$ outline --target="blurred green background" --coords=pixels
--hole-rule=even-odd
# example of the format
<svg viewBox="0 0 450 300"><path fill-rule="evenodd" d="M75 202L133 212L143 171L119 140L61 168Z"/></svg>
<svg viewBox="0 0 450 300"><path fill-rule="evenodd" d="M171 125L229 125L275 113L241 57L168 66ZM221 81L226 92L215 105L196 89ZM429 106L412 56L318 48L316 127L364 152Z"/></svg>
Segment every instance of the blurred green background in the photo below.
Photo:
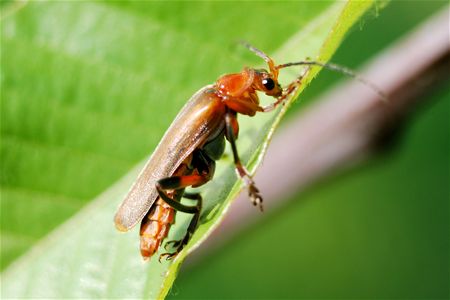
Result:
<svg viewBox="0 0 450 300"><path fill-rule="evenodd" d="M170 299L197 298L213 299L218 298L381 298L423 299L449 298L449 259L450 141L450 90L446 85L426 96L430 101L415 114L393 149L350 172L333 177L298 195L287 205L276 212L267 213L257 225L233 238L227 245L195 265L184 268L173 286ZM362 30L355 29L347 38L334 57L332 61L355 68L444 6L445 2L421 1L394 1L376 18L365 23ZM341 76L323 70L294 106L298 108L318 95ZM290 117L295 117L295 112L291 111Z"/></svg>
<svg viewBox="0 0 450 300"><path fill-rule="evenodd" d="M184 102L196 90L221 74L238 70L251 61L259 65L259 59L250 54L240 55L231 43L238 39L247 39L268 53L272 53L314 15L330 6L329 2L248 2L243 4L190 2L156 3L118 2L75 2L68 4L31 3L15 15L14 7L2 21L1 111L1 266L3 270L50 231L72 216L94 197L106 189L148 154ZM219 251L207 257L199 264L182 271L171 292L171 298L448 298L449 288L449 111L449 87L428 94L430 104L421 108L393 150L353 171L322 182L279 211L266 213L258 225L242 233ZM392 3L377 16L360 21L332 61L351 67L356 67L444 6L446 1L399 1ZM291 117L342 76L322 71L289 113ZM185 23L195 13L196 19L191 23ZM158 113L162 104L166 113Z"/></svg>
<svg viewBox="0 0 450 300"><path fill-rule="evenodd" d="M214 80L221 74L235 72L245 65L261 64L261 59L235 43L241 39L247 39L271 54L285 41L334 5L334 1L314 2L248 2L236 5L232 2L147 2L133 1L63 2L2 1L1 68L2 97L1 106L1 209L2 213L1 224L1 268L3 269L48 233L77 212L94 198L107 189L149 155L179 110L195 91ZM277 19L274 23L267 26L267 19Z"/></svg>

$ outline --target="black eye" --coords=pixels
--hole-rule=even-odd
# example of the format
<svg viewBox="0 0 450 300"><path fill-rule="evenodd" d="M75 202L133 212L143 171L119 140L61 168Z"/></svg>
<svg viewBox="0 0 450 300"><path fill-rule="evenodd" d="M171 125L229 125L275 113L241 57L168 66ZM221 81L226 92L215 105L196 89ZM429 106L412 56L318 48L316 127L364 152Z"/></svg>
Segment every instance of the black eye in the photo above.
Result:
<svg viewBox="0 0 450 300"><path fill-rule="evenodd" d="M270 78L266 78L262 80L262 83L265 88L270 91L271 90L275 87L275 85L274 81Z"/></svg>

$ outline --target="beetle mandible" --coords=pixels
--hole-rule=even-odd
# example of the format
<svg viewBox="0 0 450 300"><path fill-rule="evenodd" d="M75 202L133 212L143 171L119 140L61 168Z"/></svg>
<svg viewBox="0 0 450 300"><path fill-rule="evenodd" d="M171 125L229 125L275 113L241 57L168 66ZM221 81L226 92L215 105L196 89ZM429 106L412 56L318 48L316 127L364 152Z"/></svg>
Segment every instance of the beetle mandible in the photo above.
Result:
<svg viewBox="0 0 450 300"><path fill-rule="evenodd" d="M167 235L174 221L176 211L193 214L185 235L181 240L167 242L166 246L171 244L175 248L174 252L161 254L159 258L172 259L183 249L198 226L202 204L201 194L184 192L187 187L198 187L210 181L214 174L216 160L220 159L224 151L226 139L231 145L236 172L246 185L251 202L262 210L262 197L251 176L240 160L236 145L239 129L237 114L253 116L258 112L268 112L280 105L300 86L301 76L283 89L278 82L279 70L286 67L301 65L317 65L350 75L369 85L380 94L377 88L359 77L349 69L337 65L311 61L305 61L276 65L270 57L260 50L250 45L246 44L249 49L266 61L268 69L255 69L245 67L240 73L223 75L213 84L204 87L192 96L179 113L165 134L121 204L114 218L116 228L120 231L128 231L141 221L140 234L140 250L143 258L148 259L156 252ZM277 99L272 104L262 107L259 102L258 92L262 92ZM197 200L196 206L186 206L180 202L182 197Z"/></svg>

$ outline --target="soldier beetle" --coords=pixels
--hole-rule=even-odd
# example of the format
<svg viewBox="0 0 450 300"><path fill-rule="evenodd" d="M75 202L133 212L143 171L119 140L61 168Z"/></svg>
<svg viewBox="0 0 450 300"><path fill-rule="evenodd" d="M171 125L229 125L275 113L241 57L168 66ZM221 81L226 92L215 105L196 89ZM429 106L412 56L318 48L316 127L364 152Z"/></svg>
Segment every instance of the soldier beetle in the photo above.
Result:
<svg viewBox="0 0 450 300"><path fill-rule="evenodd" d="M168 260L174 258L188 242L198 225L202 204L201 194L184 192L187 187L198 187L210 181L214 175L215 163L223 154L226 139L231 145L236 171L247 187L249 196L253 204L263 210L262 197L250 174L240 161L236 145L239 129L237 114L253 116L258 112L269 112L281 104L300 86L301 76L284 88L278 82L279 70L287 67L300 65L313 66L320 66L349 75L371 86L378 94L382 95L381 91L372 84L356 75L352 70L332 64L310 61L303 61L276 65L270 57L260 50L246 43L247 48L266 61L269 70L263 69L244 68L240 73L223 75L213 84L204 87L192 96L179 113L165 134L118 209L114 219L116 227L119 231L128 231L140 221L140 250L143 258L148 259L156 252L167 235L174 221L176 211L193 214L185 235L181 240L167 242L166 246L171 245L175 248L174 252L161 254L159 259L164 257ZM271 105L260 107L257 92L261 92L276 99ZM197 200L196 206L186 206L180 202L182 197Z"/></svg>

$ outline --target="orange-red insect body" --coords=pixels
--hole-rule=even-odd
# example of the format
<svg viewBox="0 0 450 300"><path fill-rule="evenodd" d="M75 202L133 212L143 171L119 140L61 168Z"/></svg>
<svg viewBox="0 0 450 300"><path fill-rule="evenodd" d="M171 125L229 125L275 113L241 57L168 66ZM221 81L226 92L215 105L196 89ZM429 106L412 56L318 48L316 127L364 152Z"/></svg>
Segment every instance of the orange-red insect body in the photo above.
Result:
<svg viewBox="0 0 450 300"><path fill-rule="evenodd" d="M270 111L280 104L300 86L300 77L283 89L278 82L279 69L296 65L318 65L341 71L344 73L352 75L348 69L339 68L335 65L330 65L314 62L304 62L290 63L276 66L272 59L258 49L248 46L254 52L268 63L269 70L245 68L240 73L224 75L217 80L215 84L204 87L192 96L177 116L128 193L115 216L115 223L118 230L127 231L141 221L141 254L146 259L153 255L167 236L175 218L176 210L193 214L185 235L181 240L168 242L166 246L172 244L176 251L170 253L165 253L159 256L170 259L177 255L188 242L198 225L202 203L201 194L184 192L187 187L198 187L211 180L214 174L215 162L223 153L226 139L231 145L236 171L247 187L251 202L262 210L262 198L251 176L240 161L235 141L238 137L239 129L237 114L253 116L258 112ZM262 92L277 99L271 105L260 107L257 92ZM197 206L187 206L181 203L181 198L197 200Z"/></svg>
<svg viewBox="0 0 450 300"><path fill-rule="evenodd" d="M187 103L168 130L129 192L115 216L116 227L123 232L131 229L137 222L141 221L140 238L141 255L146 259L153 255L167 236L171 226L174 222L176 210L194 214L185 236L182 240L170 242L176 248L175 252L162 254L168 259L172 258L186 245L198 224L202 200L199 194L190 194L185 192L186 187L197 187L212 179L215 168L215 161L219 159L223 153L226 139L231 143L237 174L243 179L248 188L250 197L254 205L258 205L262 210L262 198L250 175L240 161L235 143L239 130L237 113L252 116L257 112L270 110L287 98L278 82L278 69L269 57L256 49L250 48L268 62L269 70L245 68L240 73L224 75L217 80L215 84L206 87L197 92ZM258 91L278 99L272 106L264 107L259 106ZM197 206L187 206L181 203L181 197L197 200Z"/></svg>
<svg viewBox="0 0 450 300"><path fill-rule="evenodd" d="M143 258L149 258L157 251L161 243L167 236L171 226L175 220L175 210L163 200L160 197L152 206L149 212L142 221L140 231L140 244L141 254Z"/></svg>
<svg viewBox="0 0 450 300"><path fill-rule="evenodd" d="M175 221L176 210L162 199L162 197L158 197L141 223L140 232L140 248L141 254L144 259L148 259L157 251L161 244L168 234L171 226ZM179 183L180 185L185 186L193 185L199 177L198 173L189 166L192 161L192 154L179 167L174 173L174 176L180 176L181 179ZM185 189L177 189L167 193L167 196L175 200L179 201Z"/></svg>

